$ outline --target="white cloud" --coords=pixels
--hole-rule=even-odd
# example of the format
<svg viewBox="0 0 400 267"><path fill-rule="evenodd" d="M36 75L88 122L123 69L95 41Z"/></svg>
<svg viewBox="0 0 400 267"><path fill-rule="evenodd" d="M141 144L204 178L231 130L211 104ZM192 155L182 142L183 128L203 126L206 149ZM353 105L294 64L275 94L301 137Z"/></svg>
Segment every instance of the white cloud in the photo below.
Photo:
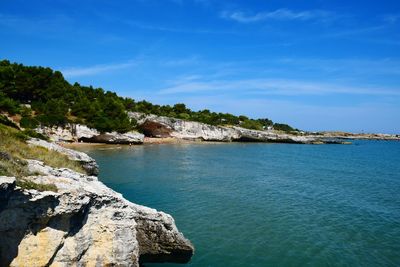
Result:
<svg viewBox="0 0 400 267"><path fill-rule="evenodd" d="M200 63L200 58L197 56L193 56L186 58L182 58L169 60L161 61L160 64L164 66L171 67L175 67L192 65L196 65Z"/></svg>
<svg viewBox="0 0 400 267"><path fill-rule="evenodd" d="M224 11L221 16L226 19L233 20L242 23L249 23L262 21L269 20L301 20L306 21L304 20L321 19L326 19L332 15L329 12L320 10L309 10L297 12L289 9L276 9L278 10L267 12L262 12L251 15L240 11L232 12Z"/></svg>
<svg viewBox="0 0 400 267"><path fill-rule="evenodd" d="M231 80L192 80L179 81L170 87L165 88L159 91L160 94L182 94L217 91L221 92L225 91L230 92L234 91L244 93L242 94L275 95L318 95L339 94L362 95L396 96L400 96L400 90L398 89L371 87L359 87L348 85L343 85L296 80L280 79L253 79Z"/></svg>
<svg viewBox="0 0 400 267"><path fill-rule="evenodd" d="M384 22L391 24L397 23L400 19L400 14L386 14L388 15L384 15L383 18Z"/></svg>
<svg viewBox="0 0 400 267"><path fill-rule="evenodd" d="M129 68L137 65L139 63L131 61L127 61L129 62L120 63L106 64L97 65L85 67L77 67L67 68L61 71L65 77L66 77L89 76L104 73L110 71L119 70Z"/></svg>

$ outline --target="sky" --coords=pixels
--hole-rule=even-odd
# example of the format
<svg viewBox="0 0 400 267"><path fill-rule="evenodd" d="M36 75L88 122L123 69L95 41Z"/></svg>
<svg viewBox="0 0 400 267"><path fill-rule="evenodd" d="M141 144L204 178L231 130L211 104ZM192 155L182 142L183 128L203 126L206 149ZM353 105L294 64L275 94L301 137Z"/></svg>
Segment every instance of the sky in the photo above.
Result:
<svg viewBox="0 0 400 267"><path fill-rule="evenodd" d="M193 110L207 109L258 118L269 118L276 122L287 123L297 128L310 131L333 130L360 132L400 133L400 0L244 0L240 1L210 0L132 0L128 1L110 0L0 0L0 58L28 65L47 66L62 72L68 81L102 88L136 100L144 99L157 104L184 103Z"/></svg>

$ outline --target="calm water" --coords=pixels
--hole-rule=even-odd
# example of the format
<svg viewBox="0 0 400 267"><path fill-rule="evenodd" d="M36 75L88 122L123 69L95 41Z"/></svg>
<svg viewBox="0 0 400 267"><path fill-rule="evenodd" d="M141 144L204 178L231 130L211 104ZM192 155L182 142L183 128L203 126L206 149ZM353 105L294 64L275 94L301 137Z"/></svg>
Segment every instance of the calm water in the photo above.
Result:
<svg viewBox="0 0 400 267"><path fill-rule="evenodd" d="M400 142L368 141L356 141L351 145L319 145L257 144L238 144L145 145L112 149L91 149L86 151L97 160L101 167L100 179L131 201L158 209L173 215L179 228L195 245L197 252L188 266L400 266ZM146 264L146 266L176 266L169 264Z"/></svg>

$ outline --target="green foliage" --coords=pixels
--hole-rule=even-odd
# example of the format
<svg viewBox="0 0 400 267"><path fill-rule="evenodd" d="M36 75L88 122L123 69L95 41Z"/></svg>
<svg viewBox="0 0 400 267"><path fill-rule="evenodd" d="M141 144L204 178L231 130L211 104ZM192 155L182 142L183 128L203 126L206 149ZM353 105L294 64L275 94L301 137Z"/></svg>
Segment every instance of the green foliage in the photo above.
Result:
<svg viewBox="0 0 400 267"><path fill-rule="evenodd" d="M108 131L126 132L132 129L133 125L126 113L127 109L132 108L135 104L134 100L120 97L112 92L106 92L102 89L82 86L77 83L73 85L69 84L64 78L60 72L51 70L50 68L34 67L30 67L19 64L11 64L8 60L0 61L0 110L4 110L10 113L19 113L19 103L32 104L32 108L36 115L32 117L32 111L26 110L21 111L23 116L21 124L25 128L35 128L39 124L51 126L54 125L63 125L69 121L72 115L76 121L87 123L90 126L95 128L103 132Z"/></svg>
<svg viewBox="0 0 400 267"><path fill-rule="evenodd" d="M241 127L249 129L259 130L263 130L263 126L260 122L253 120L247 120L243 121L240 125Z"/></svg>
<svg viewBox="0 0 400 267"><path fill-rule="evenodd" d="M32 117L22 117L20 121L20 126L24 128L26 128L33 129L38 127L39 123L39 122L36 118Z"/></svg>
<svg viewBox="0 0 400 267"><path fill-rule="evenodd" d="M286 124L275 123L273 126L275 130L278 130L288 132L295 131L295 129L290 126Z"/></svg>
<svg viewBox="0 0 400 267"><path fill-rule="evenodd" d="M48 141L48 138L45 136L31 129L27 129L23 131L18 131L14 133L14 137L22 141L26 141L33 137L33 138L37 138Z"/></svg>
<svg viewBox="0 0 400 267"><path fill-rule="evenodd" d="M48 141L50 139L46 136L43 136L45 135L39 133L32 129L27 129L25 130L24 130L20 132L19 133L27 137L23 139L25 139L26 140L32 137L32 138L36 138Z"/></svg>
<svg viewBox="0 0 400 267"><path fill-rule="evenodd" d="M0 64L0 110L5 110L12 114L22 112L22 123L24 128L35 128L39 123L43 125L62 125L70 121L84 123L102 132L115 131L123 133L129 131L136 125L136 121L131 121L125 111L134 111L161 116L174 117L186 120L196 121L213 125L234 125L252 129L261 130L269 126L276 125L281 130L288 130L293 129L282 124L275 124L268 119L262 119L254 120L242 115L238 116L227 113L216 113L209 110L191 111L184 103L179 103L172 106L168 105L156 105L144 100L137 102L133 99L120 97L115 93L90 86L81 86L78 82L72 85L68 83L60 72L54 71L49 68L25 66L4 60ZM32 110L24 108L21 112L19 104L32 104Z"/></svg>
<svg viewBox="0 0 400 267"><path fill-rule="evenodd" d="M6 96L6 94L5 94L0 91L0 111L6 111L12 115L13 115L19 112L20 111L19 104L18 102Z"/></svg>
<svg viewBox="0 0 400 267"><path fill-rule="evenodd" d="M13 122L9 120L6 116L2 115L0 115L0 124L7 125L5 126L10 126L10 127L18 129L18 126Z"/></svg>

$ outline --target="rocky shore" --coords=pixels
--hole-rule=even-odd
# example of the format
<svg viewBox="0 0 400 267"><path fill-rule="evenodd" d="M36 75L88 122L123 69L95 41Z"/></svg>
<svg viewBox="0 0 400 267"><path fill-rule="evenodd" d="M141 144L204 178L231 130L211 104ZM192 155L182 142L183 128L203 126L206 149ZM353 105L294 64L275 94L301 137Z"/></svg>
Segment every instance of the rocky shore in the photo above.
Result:
<svg viewBox="0 0 400 267"><path fill-rule="evenodd" d="M44 127L37 128L36 131L46 136L51 140L57 142L65 142L69 143L74 142L117 144L170 143L176 143L188 141L225 142L256 142L279 143L312 144L348 144L348 140L355 139L378 140L400 140L400 135L378 134L357 134L341 132L329 132L309 133L303 132L287 133L271 129L267 130L253 130L235 126L216 126L193 121L188 121L180 119L136 112L128 112L129 117L137 121L137 127L142 133L134 131L122 134L115 132L101 133L96 130L80 124L68 124L64 126Z"/></svg>
<svg viewBox="0 0 400 267"><path fill-rule="evenodd" d="M111 132L101 133L95 129L89 127L85 125L69 123L64 126L42 127L38 127L35 131L46 136L52 141L57 142L83 142L94 143L117 144L143 144L144 135L135 131L131 131L123 134L115 132Z"/></svg>
<svg viewBox="0 0 400 267"><path fill-rule="evenodd" d="M262 142L285 143L312 144L335 143L339 144L344 142L323 136L307 135L297 135L279 132L272 130L267 130L261 131L232 126L233 127L210 125L198 122L189 121L173 118L135 112L129 112L128 115L137 121L139 127L146 137L159 138L173 138L185 140L213 141L218 142Z"/></svg>
<svg viewBox="0 0 400 267"><path fill-rule="evenodd" d="M64 154L71 160L79 161L90 174L84 174L65 168L53 168L40 161L29 159L25 161L31 175L24 178L36 184L51 184L55 190L46 190L42 191L21 188L14 177L0 176L0 266L137 266L141 263L148 262L175 262L184 263L189 261L194 251L193 245L178 230L172 217L165 213L129 202L120 194L112 190L99 181L97 177L98 167L95 161L86 154L62 147L42 140L33 139L28 142L33 146L38 146Z"/></svg>

